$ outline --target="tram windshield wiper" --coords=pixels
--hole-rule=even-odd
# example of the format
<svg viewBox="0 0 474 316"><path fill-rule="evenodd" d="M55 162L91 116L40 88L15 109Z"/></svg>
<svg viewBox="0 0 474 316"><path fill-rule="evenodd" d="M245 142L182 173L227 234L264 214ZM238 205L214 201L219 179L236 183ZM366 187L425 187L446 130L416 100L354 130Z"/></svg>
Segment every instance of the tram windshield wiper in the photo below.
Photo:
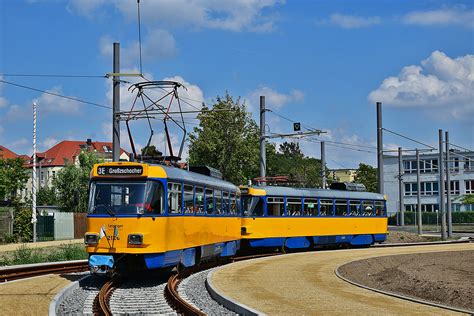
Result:
<svg viewBox="0 0 474 316"><path fill-rule="evenodd" d="M97 204L99 205L95 205L94 209L95 211L98 207L102 207L105 208L106 212L110 215L114 217L115 217L116 214L114 212L110 206L105 204Z"/></svg>

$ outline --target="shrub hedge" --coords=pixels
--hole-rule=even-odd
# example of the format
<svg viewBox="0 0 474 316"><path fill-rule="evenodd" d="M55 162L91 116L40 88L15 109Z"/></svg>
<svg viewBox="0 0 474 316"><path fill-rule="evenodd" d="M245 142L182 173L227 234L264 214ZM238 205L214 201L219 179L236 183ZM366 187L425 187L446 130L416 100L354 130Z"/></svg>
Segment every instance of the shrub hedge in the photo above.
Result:
<svg viewBox="0 0 474 316"><path fill-rule="evenodd" d="M470 224L474 223L474 212L468 211L470 212L452 212L452 220L453 224L459 224L464 223L462 224L470 223ZM422 212L422 224L428 224L432 225L441 224L441 214L433 212ZM406 225L414 225L415 223L416 212L405 212L404 215ZM396 225L396 215L389 216L389 225Z"/></svg>

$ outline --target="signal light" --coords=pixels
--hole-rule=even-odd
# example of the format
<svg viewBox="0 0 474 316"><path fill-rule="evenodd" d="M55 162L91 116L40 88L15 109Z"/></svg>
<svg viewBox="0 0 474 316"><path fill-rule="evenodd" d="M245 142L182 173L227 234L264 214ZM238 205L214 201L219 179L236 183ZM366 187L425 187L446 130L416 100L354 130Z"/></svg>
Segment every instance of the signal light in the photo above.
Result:
<svg viewBox="0 0 474 316"><path fill-rule="evenodd" d="M133 245L142 245L143 243L143 235L141 234L132 234L128 235L128 244Z"/></svg>
<svg viewBox="0 0 474 316"><path fill-rule="evenodd" d="M99 234L95 233L86 233L84 236L84 244L89 245L93 245L98 244L99 238Z"/></svg>

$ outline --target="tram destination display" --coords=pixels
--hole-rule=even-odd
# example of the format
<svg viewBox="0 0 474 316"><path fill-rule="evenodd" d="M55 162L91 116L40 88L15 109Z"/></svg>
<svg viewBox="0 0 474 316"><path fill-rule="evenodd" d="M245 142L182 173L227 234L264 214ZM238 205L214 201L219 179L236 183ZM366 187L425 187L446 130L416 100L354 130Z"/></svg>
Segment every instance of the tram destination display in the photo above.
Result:
<svg viewBox="0 0 474 316"><path fill-rule="evenodd" d="M139 176L143 175L143 167L141 166L99 166L97 169L97 174L100 176Z"/></svg>

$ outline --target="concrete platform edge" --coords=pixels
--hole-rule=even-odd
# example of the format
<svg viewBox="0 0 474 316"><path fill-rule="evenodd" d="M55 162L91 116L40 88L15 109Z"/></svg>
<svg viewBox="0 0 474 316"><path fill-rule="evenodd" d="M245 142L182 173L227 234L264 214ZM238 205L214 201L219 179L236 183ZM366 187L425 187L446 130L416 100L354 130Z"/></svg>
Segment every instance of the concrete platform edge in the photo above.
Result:
<svg viewBox="0 0 474 316"><path fill-rule="evenodd" d="M212 278L215 271L218 270L213 270L207 275L206 282L206 287L212 298L225 307L230 310L240 315L244 315L255 316L259 315L263 316L267 314L265 314L234 300L228 297L223 294L218 290L217 290L213 284Z"/></svg>
<svg viewBox="0 0 474 316"><path fill-rule="evenodd" d="M87 275L78 280L73 282L65 287L58 293L55 296L52 300L49 306L49 311L48 315L51 316L56 316L57 314L57 309L62 302L65 298L65 297L69 295L76 289L80 287L83 283L88 282L88 280L91 276L92 275Z"/></svg>
<svg viewBox="0 0 474 316"><path fill-rule="evenodd" d="M445 309L470 315L474 315L474 311L470 311L450 306L439 304L429 301L424 300L409 296L405 296L397 293L386 291L375 288L369 287L346 278L339 273L339 269L342 265L335 269L335 273L338 278L355 286L363 288L372 291L382 294L392 296L397 298L414 302L440 308Z"/></svg>

